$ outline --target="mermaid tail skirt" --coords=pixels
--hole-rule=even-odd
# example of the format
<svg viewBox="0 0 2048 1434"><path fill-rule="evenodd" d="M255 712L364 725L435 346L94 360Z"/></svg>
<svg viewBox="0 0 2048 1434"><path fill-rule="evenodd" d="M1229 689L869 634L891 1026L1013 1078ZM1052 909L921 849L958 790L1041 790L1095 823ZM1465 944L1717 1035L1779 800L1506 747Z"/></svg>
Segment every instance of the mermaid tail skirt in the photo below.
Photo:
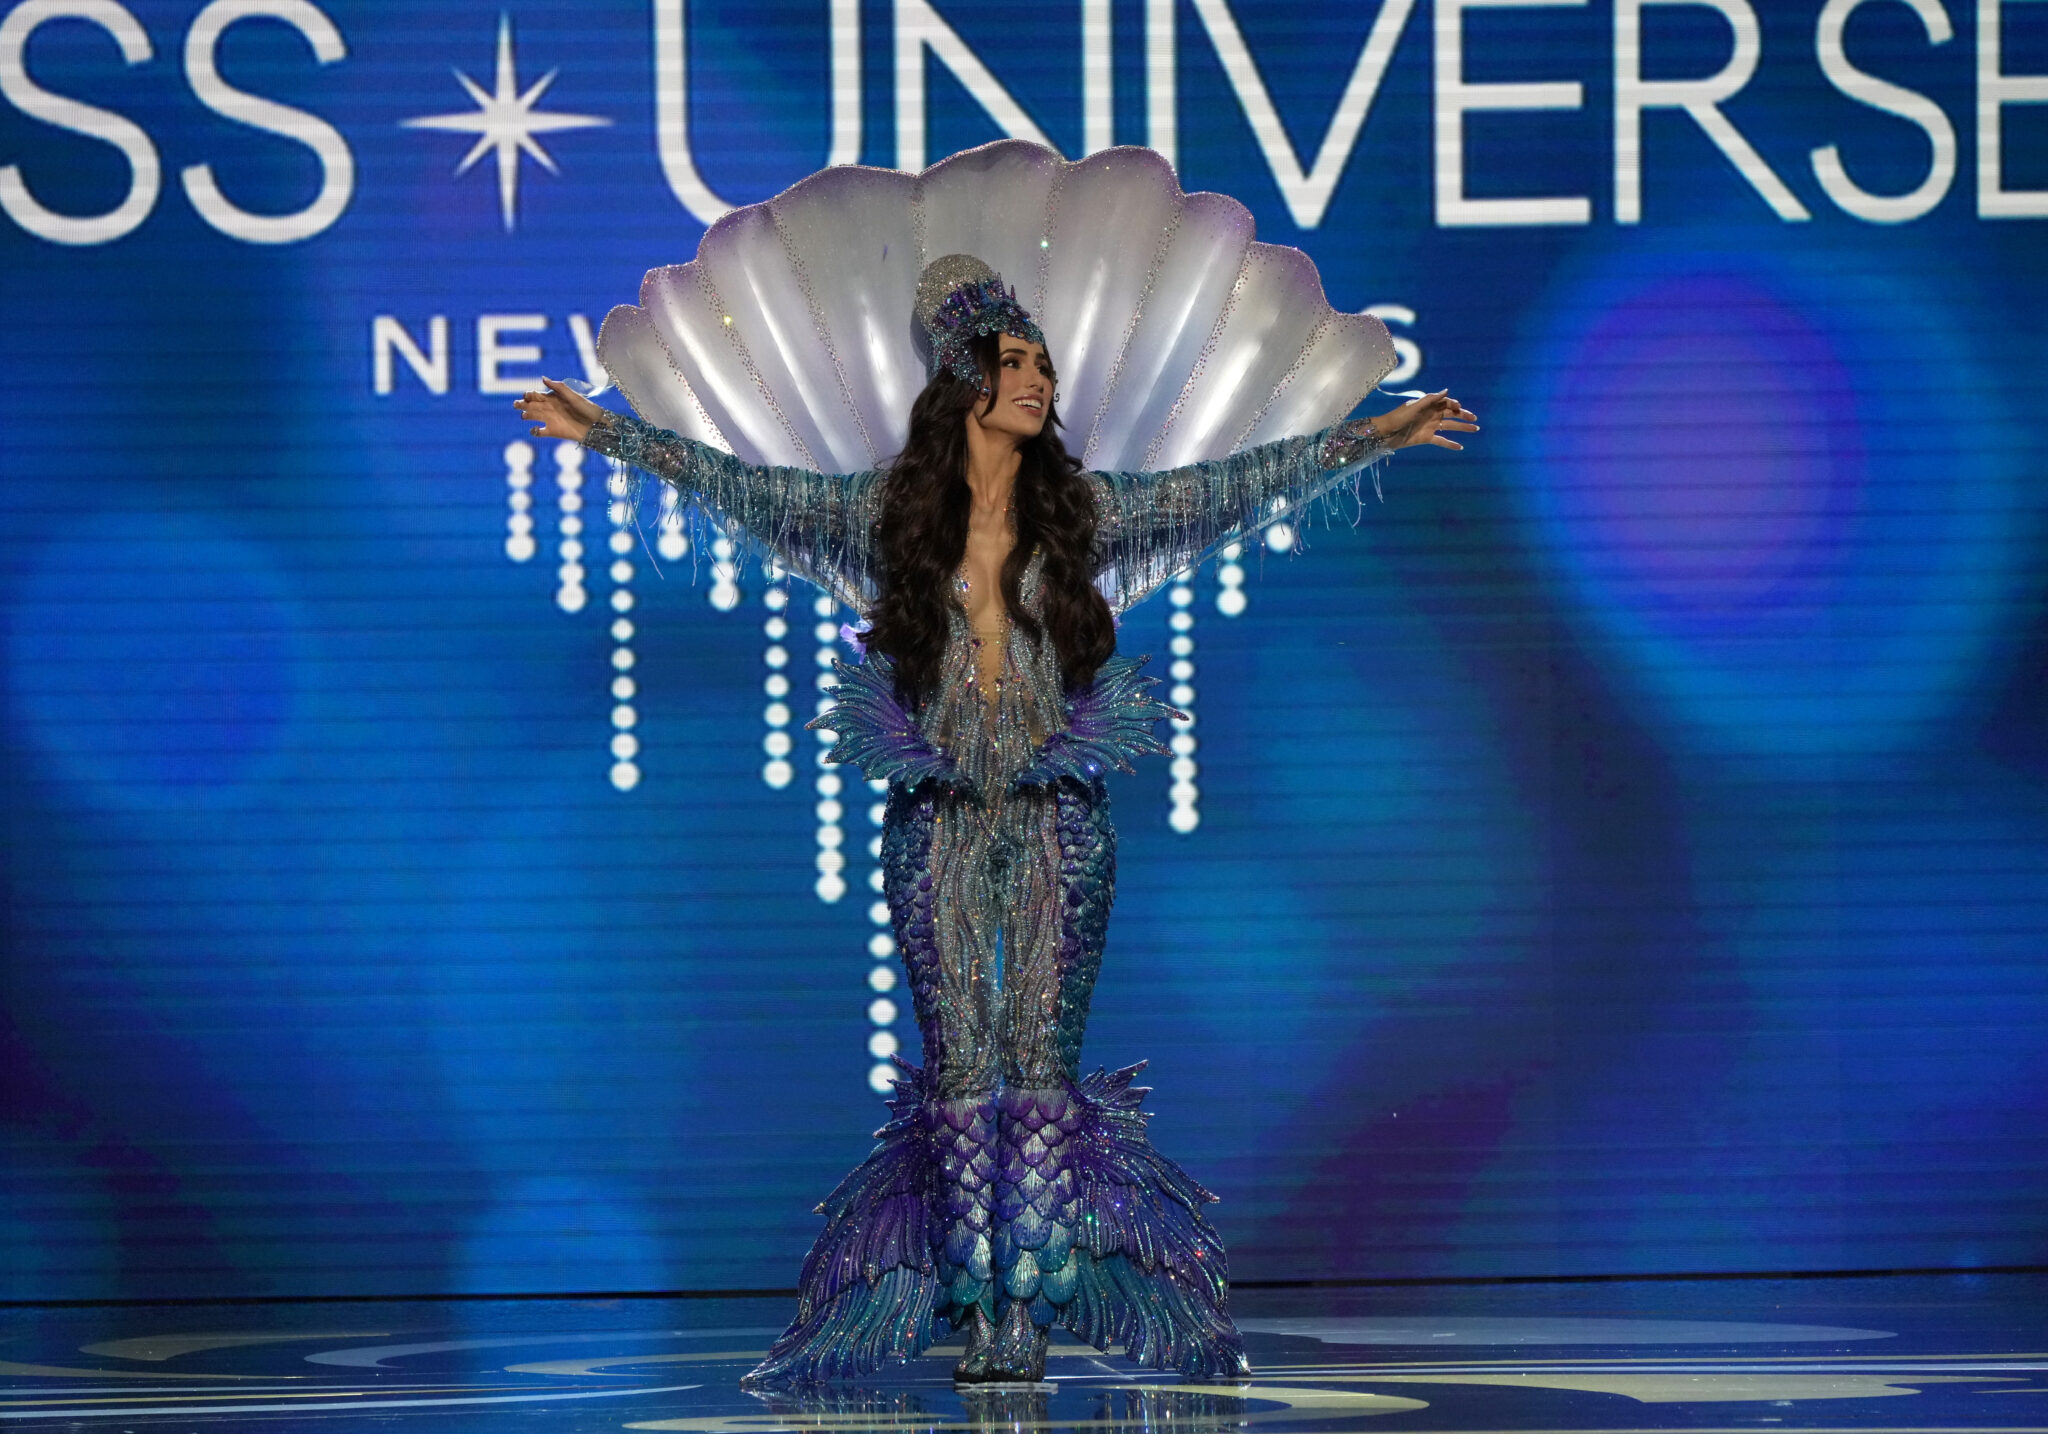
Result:
<svg viewBox="0 0 2048 1434"><path fill-rule="evenodd" d="M747 1382L771 1385L856 1376L920 1351L955 1328L987 1320L1001 1345L1056 1326L1101 1349L1118 1343L1137 1364L1204 1377L1236 1377L1248 1368L1228 1310L1225 1253L1202 1208L1216 1198L1149 1144L1136 1067L1077 1078L1078 1055L1113 895L1114 836L1101 783L1064 774L985 803L964 799L935 781L893 791L882 842L885 886L929 1064L904 1069L874 1150L819 1208L827 1222L803 1268L796 1319Z"/></svg>
<svg viewBox="0 0 2048 1434"><path fill-rule="evenodd" d="M1227 1314L1227 1274L1222 1247L1201 1208L1215 1198L1150 1146L1134 1067L1039 1091L1006 1087L962 1120L961 1102L933 1099L926 1071L906 1066L876 1148L822 1206L828 1223L803 1267L796 1319L747 1382L769 1385L858 1376L921 1351L980 1308L998 1325L1014 1302L1041 1328L1062 1327L1100 1349L1119 1343L1135 1363L1201 1377L1231 1377L1246 1370L1240 1339Z"/></svg>

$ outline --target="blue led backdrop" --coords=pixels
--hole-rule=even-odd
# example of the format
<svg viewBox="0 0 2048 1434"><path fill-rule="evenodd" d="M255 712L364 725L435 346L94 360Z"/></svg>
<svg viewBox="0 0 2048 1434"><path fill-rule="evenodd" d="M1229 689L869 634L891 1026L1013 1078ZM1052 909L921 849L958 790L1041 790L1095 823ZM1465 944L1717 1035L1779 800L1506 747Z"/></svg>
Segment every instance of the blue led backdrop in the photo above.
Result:
<svg viewBox="0 0 2048 1434"><path fill-rule="evenodd" d="M873 792L819 765L807 721L844 612L657 507L619 528L604 462L523 439L509 400L542 373L598 380L593 331L650 266L689 259L707 223L832 161L910 168L1009 134L1081 154L1143 143L1313 257L1337 308L1379 312L1402 346L1393 389L1452 388L1485 422L1466 453L1405 452L1374 495L1253 541L1131 613L1121 632L1196 716L1182 759L1117 780L1124 874L1088 1064L1150 1059L1158 1142L1225 1198L1216 1215L1240 1279L1960 1266L2048 1261L2048 503L2048 5L2012 0L1382 0L1350 7L1237 0L1051 0L1023 11L950 0L317 3L313 0L17 0L0 19L0 244L9 411L0 516L7 847L0 1126L0 1296L13 1297L780 1287L792 1281L822 1198L882 1121L874 1070L913 1030L870 885Z"/></svg>

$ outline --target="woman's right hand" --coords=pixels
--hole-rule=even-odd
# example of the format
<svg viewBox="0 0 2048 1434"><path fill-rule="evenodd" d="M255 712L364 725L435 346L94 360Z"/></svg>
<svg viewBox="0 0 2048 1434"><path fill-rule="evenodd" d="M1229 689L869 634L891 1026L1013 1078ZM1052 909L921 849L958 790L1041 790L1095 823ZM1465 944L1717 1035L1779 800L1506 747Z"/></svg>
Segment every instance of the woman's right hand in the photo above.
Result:
<svg viewBox="0 0 2048 1434"><path fill-rule="evenodd" d="M604 410L589 399L577 393L563 382L543 377L546 392L528 392L514 402L514 406L525 420L538 425L529 430L532 437L550 437L581 442Z"/></svg>
<svg viewBox="0 0 2048 1434"><path fill-rule="evenodd" d="M1462 450L1463 445L1443 435L1444 430L1478 432L1476 416L1445 390L1421 396L1396 409L1368 420L1374 433L1392 449L1428 444L1454 450Z"/></svg>

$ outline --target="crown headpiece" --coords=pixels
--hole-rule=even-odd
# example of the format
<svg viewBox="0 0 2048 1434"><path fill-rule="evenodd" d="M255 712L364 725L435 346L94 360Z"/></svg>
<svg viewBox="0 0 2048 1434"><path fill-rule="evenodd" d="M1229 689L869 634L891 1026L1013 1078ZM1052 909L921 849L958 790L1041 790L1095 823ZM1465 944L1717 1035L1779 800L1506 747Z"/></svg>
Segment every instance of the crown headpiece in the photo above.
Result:
<svg viewBox="0 0 2048 1434"><path fill-rule="evenodd" d="M973 340L986 335L1008 333L1043 345L1043 333L1013 293L987 264L971 255L953 254L931 261L920 275L912 311L928 342L928 378L944 369L969 382L981 383L983 377L970 348Z"/></svg>

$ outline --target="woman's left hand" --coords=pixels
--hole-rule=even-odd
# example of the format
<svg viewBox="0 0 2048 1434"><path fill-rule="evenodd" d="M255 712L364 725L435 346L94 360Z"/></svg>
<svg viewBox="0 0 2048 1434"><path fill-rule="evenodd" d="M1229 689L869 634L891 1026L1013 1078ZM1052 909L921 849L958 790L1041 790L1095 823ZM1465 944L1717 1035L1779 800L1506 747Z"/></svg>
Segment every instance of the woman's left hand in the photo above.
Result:
<svg viewBox="0 0 2048 1434"><path fill-rule="evenodd" d="M1445 431L1478 432L1477 417L1444 390L1412 400L1396 409L1368 420L1373 432L1394 449L1426 444L1460 451L1463 445L1443 435Z"/></svg>
<svg viewBox="0 0 2048 1434"><path fill-rule="evenodd" d="M605 411L561 381L542 377L545 391L529 391L513 402L523 420L536 425L529 430L531 436L560 438L580 442L587 437L590 427Z"/></svg>

